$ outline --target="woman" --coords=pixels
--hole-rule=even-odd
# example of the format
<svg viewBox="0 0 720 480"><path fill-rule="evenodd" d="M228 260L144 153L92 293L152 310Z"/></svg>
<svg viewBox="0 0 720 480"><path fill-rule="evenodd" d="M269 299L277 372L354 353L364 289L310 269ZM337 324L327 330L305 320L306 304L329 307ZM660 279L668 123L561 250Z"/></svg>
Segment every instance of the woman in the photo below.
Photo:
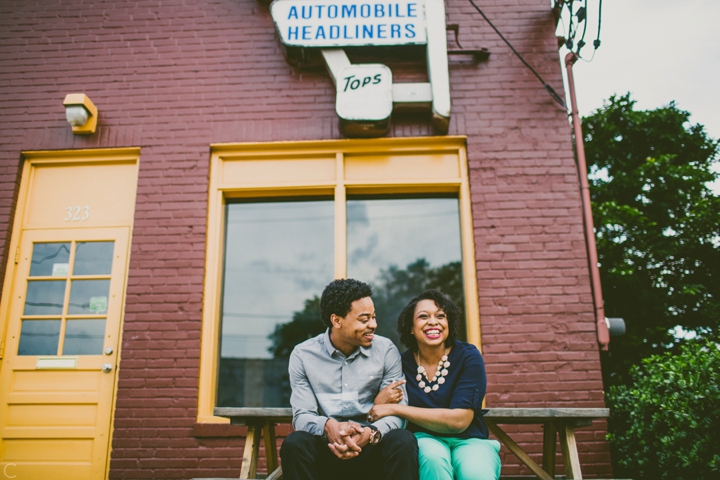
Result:
<svg viewBox="0 0 720 480"><path fill-rule="evenodd" d="M482 403L486 388L486 376L482 357L476 346L457 340L461 311L448 297L436 290L427 290L414 299L404 308L397 322L401 340L409 349L402 354L403 370L407 381L408 405L398 405L399 395L391 391L394 384L381 391L368 415L368 421L374 421L387 415L395 415L408 420L408 428L418 438L420 474L420 480L498 480L500 473L499 442L488 439L488 430L482 418Z"/></svg>

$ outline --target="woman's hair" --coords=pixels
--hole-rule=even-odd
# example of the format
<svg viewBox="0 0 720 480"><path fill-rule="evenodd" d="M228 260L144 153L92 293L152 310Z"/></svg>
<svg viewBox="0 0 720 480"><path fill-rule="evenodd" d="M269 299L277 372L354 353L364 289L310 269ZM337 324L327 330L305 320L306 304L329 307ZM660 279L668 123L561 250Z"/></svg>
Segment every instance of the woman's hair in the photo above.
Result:
<svg viewBox="0 0 720 480"><path fill-rule="evenodd" d="M438 308L444 311L448 320L449 335L445 341L445 346L448 347L452 346L458 338L458 334L460 330L460 323L462 316L462 311L450 298L438 290L432 289L423 292L419 295L411 300L403 309L398 318L397 330L400 335L401 342L413 352L418 352L418 346L417 341L413 335L412 331L414 320L414 312L418 303L423 300L432 300Z"/></svg>
<svg viewBox="0 0 720 480"><path fill-rule="evenodd" d="M372 295L372 291L371 286L355 279L337 279L326 286L321 296L320 306L321 310L321 318L327 327L332 327L331 318L332 314L344 317L349 313L352 308L352 302Z"/></svg>

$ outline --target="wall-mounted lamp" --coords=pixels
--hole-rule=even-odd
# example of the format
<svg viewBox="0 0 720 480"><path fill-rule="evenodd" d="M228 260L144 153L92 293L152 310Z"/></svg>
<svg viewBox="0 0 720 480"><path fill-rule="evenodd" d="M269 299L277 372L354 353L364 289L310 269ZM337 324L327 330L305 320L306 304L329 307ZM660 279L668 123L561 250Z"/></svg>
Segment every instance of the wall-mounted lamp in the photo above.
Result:
<svg viewBox="0 0 720 480"><path fill-rule="evenodd" d="M625 322L623 318L609 318L607 316L605 320L610 336L623 336L626 332L626 326Z"/></svg>
<svg viewBox="0 0 720 480"><path fill-rule="evenodd" d="M64 99L63 104L66 109L66 119L71 126L74 134L93 134L97 128L98 109L86 95L82 93L68 94Z"/></svg>

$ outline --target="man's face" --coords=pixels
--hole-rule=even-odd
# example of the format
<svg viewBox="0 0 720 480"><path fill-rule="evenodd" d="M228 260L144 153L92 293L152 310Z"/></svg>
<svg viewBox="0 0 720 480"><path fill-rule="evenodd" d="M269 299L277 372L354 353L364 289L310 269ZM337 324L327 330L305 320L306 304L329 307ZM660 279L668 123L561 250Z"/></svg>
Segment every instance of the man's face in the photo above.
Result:
<svg viewBox="0 0 720 480"><path fill-rule="evenodd" d="M338 343L336 347L343 351L347 350L351 351L359 346L370 347L374 336L377 325L374 304L370 297L365 297L352 302L350 312L343 317L332 315L331 320L333 324L333 341Z"/></svg>

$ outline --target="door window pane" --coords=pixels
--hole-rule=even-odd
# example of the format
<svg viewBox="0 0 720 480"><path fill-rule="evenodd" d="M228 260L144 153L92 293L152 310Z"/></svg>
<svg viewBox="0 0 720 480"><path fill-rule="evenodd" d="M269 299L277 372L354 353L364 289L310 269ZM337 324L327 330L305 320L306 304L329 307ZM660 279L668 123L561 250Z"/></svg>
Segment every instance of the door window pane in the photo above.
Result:
<svg viewBox="0 0 720 480"><path fill-rule="evenodd" d="M110 280L73 280L71 284L70 301L68 309L68 314L92 314L90 315L105 314L107 311Z"/></svg>
<svg viewBox="0 0 720 480"><path fill-rule="evenodd" d="M68 320L66 324L65 337L63 349L63 355L101 355L103 350L106 320L102 319L94 320Z"/></svg>
<svg viewBox="0 0 720 480"><path fill-rule="evenodd" d="M60 280L56 281L28 281L26 300L24 308L24 315L55 315L62 314L66 282L65 280Z"/></svg>
<svg viewBox="0 0 720 480"><path fill-rule="evenodd" d="M274 407L289 406L290 389L287 374L287 360L294 345L324 330L319 314L319 302L316 298L334 277L334 207L332 200L237 203L227 205L220 364L217 406Z"/></svg>
<svg viewBox="0 0 720 480"><path fill-rule="evenodd" d="M70 243L34 243L31 261L30 276L67 276L68 272L70 251Z"/></svg>
<svg viewBox="0 0 720 480"><path fill-rule="evenodd" d="M57 355L58 346L61 324L61 320L22 320L21 332L18 351L18 355Z"/></svg>
<svg viewBox="0 0 720 480"><path fill-rule="evenodd" d="M73 275L110 275L112 268L113 252L114 242L77 242L76 247Z"/></svg>
<svg viewBox="0 0 720 480"><path fill-rule="evenodd" d="M396 331L397 319L402 309L412 298L428 288L436 288L442 291L460 306L464 308L464 298L461 253L459 207L457 198L394 198L390 199L356 199L347 201L347 233L348 277L373 284L373 297L378 319L378 334L391 338L401 351L405 350ZM461 322L460 338L465 339L465 323Z"/></svg>

